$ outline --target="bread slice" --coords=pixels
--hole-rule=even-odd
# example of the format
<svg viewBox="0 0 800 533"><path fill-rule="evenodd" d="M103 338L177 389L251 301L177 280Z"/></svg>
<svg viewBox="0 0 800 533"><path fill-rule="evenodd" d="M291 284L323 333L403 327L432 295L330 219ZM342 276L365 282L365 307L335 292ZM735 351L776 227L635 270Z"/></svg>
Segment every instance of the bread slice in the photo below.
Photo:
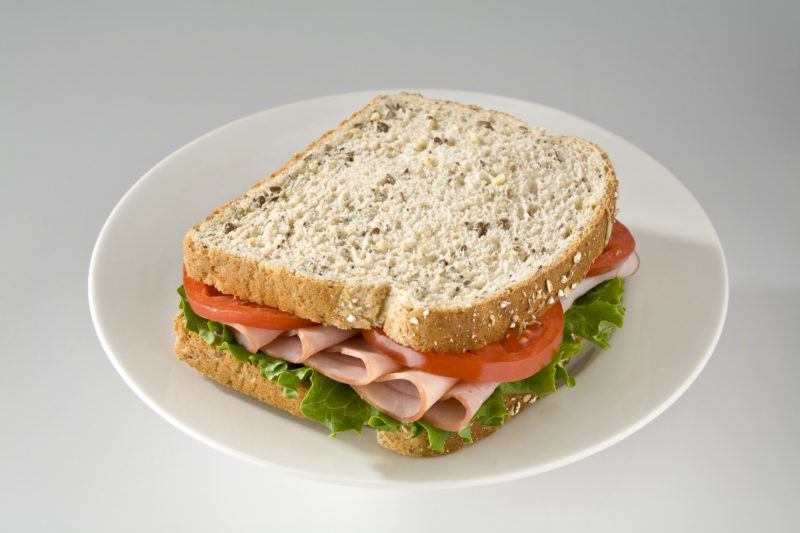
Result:
<svg viewBox="0 0 800 533"><path fill-rule="evenodd" d="M295 156L284 167L240 197L218 208L202 223L189 231L184 240L184 259L188 274L227 293L325 324L360 329L380 327L397 342L419 350L458 351L479 348L533 322L543 309L583 278L610 235L614 217L617 180L607 155L595 145L578 137L550 136L507 114L403 93L377 98Z"/></svg>
<svg viewBox="0 0 800 533"><path fill-rule="evenodd" d="M227 352L208 344L197 334L186 329L183 314L178 314L173 325L175 336L174 350L178 357L204 375L269 405L279 408L301 418L305 418L300 410L300 405L309 388L301 384L296 398L285 398L279 386L261 376L257 367L238 361ZM394 452L404 455L421 457L447 454L460 449L466 445L459 436L455 435L446 441L443 454L429 449L426 432L422 430L416 437L410 438L407 432L385 432L377 431L377 440L380 445ZM512 418L536 399L530 395L507 395L504 400ZM498 427L485 427L475 422L472 429L473 442L492 434Z"/></svg>

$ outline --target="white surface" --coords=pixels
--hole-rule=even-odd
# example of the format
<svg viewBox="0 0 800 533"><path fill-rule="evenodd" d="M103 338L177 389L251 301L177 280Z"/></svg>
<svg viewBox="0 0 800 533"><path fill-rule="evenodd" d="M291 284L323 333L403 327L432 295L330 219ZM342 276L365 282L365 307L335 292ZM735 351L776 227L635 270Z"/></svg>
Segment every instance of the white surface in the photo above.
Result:
<svg viewBox="0 0 800 533"><path fill-rule="evenodd" d="M0 380L0 531L245 531L301 527L365 532L378 522L385 531L429 530L724 531L794 531L800 490L800 437L797 341L800 247L796 246L800 130L799 9L796 3L687 2L677 5L549 3L539 7L414 3L385 7L336 2L326 8L178 5L143 1L122 9L117 3L80 9L68 4L4 4L0 18L0 245L3 309L4 367ZM332 487L288 479L216 452L173 428L130 392L106 358L91 327L85 293L89 256L100 227L113 206L138 177L173 150L218 125L272 106L326 94L400 85L459 87L538 101L583 116L633 141L679 176L706 209L724 244L731 276L731 306L719 347L698 380L672 408L635 435L590 459L529 479L474 489L403 493ZM49 335L39 336L44 311Z"/></svg>
<svg viewBox="0 0 800 533"><path fill-rule="evenodd" d="M422 94L502 110L556 134L577 134L595 141L608 151L620 179L618 208L637 240L637 253L645 260L637 275L626 283L626 325L614 336L612 349L583 366L577 378L580 386L545 398L490 440L451 456L425 462L398 456L378 448L369 429L363 439L348 433L332 443L323 427L268 408L204 379L173 356L171 323L175 313L182 255L181 240L187 229L219 204L246 191L269 168L278 168L294 153L284 145L301 146L317 138L307 130L312 123L323 133L372 99L375 93L352 93L299 102L265 111L219 128L173 153L137 182L112 212L97 241L89 273L89 300L97 332L116 369L143 400L173 424L214 447L250 461L305 478L359 486L424 488L468 486L510 480L546 471L595 453L627 436L657 416L689 386L709 358L722 328L728 297L727 274L719 241L705 214L685 188L668 171L634 146L597 126L563 112L532 103L479 93L421 90Z"/></svg>

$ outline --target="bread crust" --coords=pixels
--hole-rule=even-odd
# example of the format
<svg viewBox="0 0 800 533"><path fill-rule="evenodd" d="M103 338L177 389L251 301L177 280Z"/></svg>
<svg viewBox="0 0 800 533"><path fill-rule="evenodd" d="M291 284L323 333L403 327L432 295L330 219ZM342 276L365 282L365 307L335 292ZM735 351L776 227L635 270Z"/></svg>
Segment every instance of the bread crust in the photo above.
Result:
<svg viewBox="0 0 800 533"><path fill-rule="evenodd" d="M186 329L184 315L180 313L175 319L173 325L175 336L174 350L178 358L194 368L203 375L267 404L279 408L300 418L305 418L300 410L300 405L308 392L308 388L305 384L298 387L298 396L294 398L286 398L279 386L261 376L256 366L238 361L227 352L208 344L197 334ZM463 448L467 444L456 434L445 442L444 452L437 452L428 448L428 439L424 430L412 439L406 432L387 432L377 431L377 442L386 449L402 455L418 457L430 457L448 454ZM530 395L511 395L503 398L511 416L515 416L532 402ZM476 423L472 429L472 441L478 441L494 433L499 428L482 426Z"/></svg>
<svg viewBox="0 0 800 533"><path fill-rule="evenodd" d="M609 237L615 214L617 183L615 171L606 153L589 141L577 139L599 152L605 162L604 169L609 185L592 221L584 227L575 245L553 259L550 267L468 306L441 308L414 307L406 300L388 298L391 290L390 283L365 283L358 280L344 282L315 278L277 266L264 265L255 260L231 254L199 243L193 237L199 225L188 232L183 240L184 262L188 275L215 287L222 292L264 305L274 307L316 322L345 329L381 327L394 341L421 351L439 351L460 352L478 348L503 338L512 329L521 329L534 322L551 303L559 298L559 291L569 292L571 284L581 281L594 260L602 251ZM334 130L326 133L256 187L271 180L333 134ZM340 124L341 129L359 119L374 105L374 101ZM358 316L353 323L352 304L354 300L359 302ZM215 217L228 204L224 204L205 219Z"/></svg>
<svg viewBox="0 0 800 533"><path fill-rule="evenodd" d="M300 404L308 391L308 387L301 384L298 388L298 398L286 398L279 386L262 377L259 370L256 366L238 361L227 352L208 344L197 334L186 329L184 316L182 312L174 319L173 328L175 335L174 351L179 359L185 362L202 374L209 377L222 384L237 390L262 402L281 409L301 418L305 418L300 410Z"/></svg>

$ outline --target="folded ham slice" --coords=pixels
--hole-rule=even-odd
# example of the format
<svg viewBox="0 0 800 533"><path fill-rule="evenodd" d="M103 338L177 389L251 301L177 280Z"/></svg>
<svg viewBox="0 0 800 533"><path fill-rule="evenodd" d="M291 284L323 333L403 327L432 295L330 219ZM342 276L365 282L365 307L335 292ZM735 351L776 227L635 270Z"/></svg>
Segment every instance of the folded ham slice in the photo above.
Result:
<svg viewBox="0 0 800 533"><path fill-rule="evenodd" d="M361 333L359 330L343 330L335 327L327 326L313 326L297 329L297 335L302 345L302 360L308 359L309 357L330 347L336 345Z"/></svg>
<svg viewBox="0 0 800 533"><path fill-rule="evenodd" d="M305 364L334 380L351 385L367 385L381 376L401 369L401 366L388 356L375 350L360 336L346 341L321 352L317 353L306 360Z"/></svg>
<svg viewBox="0 0 800 533"><path fill-rule="evenodd" d="M253 353L265 348L264 351L293 363L301 363L314 354L348 339L360 333L358 330L342 330L338 328L327 326L314 326L286 331L252 327L239 324L228 324L234 331L237 342Z"/></svg>
<svg viewBox="0 0 800 533"><path fill-rule="evenodd" d="M426 421L443 430L456 432L466 427L485 401L494 391L499 384L498 382L466 382L462 381L446 392L424 415Z"/></svg>
<svg viewBox="0 0 800 533"><path fill-rule="evenodd" d="M356 391L364 400L388 414L404 422L410 422L420 419L430 407L459 381L455 378L445 377L432 374L419 370L404 370L387 374L366 385L354 386Z"/></svg>
<svg viewBox="0 0 800 533"><path fill-rule="evenodd" d="M276 330L252 327L239 324L228 324L234 331L234 335L238 343L252 353L256 353L260 349L271 342L282 334L283 330Z"/></svg>
<svg viewBox="0 0 800 533"><path fill-rule="evenodd" d="M304 363L309 358L317 353L359 334L359 330L343 330L328 326L313 326L287 332L262 349L266 353L283 359L292 363Z"/></svg>
<svg viewBox="0 0 800 533"><path fill-rule="evenodd" d="M269 355L283 359L291 363L301 363L304 361L303 354L304 350L301 341L297 335L292 336L281 336L260 350Z"/></svg>

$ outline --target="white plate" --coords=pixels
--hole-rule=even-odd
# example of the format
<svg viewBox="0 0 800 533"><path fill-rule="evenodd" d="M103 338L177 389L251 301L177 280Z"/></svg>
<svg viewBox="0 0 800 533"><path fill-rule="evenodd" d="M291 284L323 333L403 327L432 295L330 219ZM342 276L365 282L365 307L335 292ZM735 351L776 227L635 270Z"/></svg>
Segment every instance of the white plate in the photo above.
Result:
<svg viewBox="0 0 800 533"><path fill-rule="evenodd" d="M426 96L446 98L505 111L557 133L580 135L597 143L608 152L620 178L619 217L634 233L643 265L626 286L626 325L612 337L613 348L594 357L580 370L575 389L563 389L541 401L490 438L453 455L430 460L401 457L378 446L372 430L330 439L322 425L300 420L216 384L177 360L172 352L172 320L177 311L181 266L181 241L185 232L220 204L240 194L309 143L370 100L376 92L351 93L300 102L264 111L219 128L176 151L142 177L115 207L98 237L89 272L89 297L93 321L104 350L126 383L153 409L182 430L219 450L293 475L334 483L370 486L445 487L483 484L528 476L564 465L602 450L628 436L660 414L684 392L705 365L719 337L727 308L728 280L722 249L715 231L698 203L674 176L641 150L606 130L564 112L533 103L486 94L456 91L422 90Z"/></svg>

